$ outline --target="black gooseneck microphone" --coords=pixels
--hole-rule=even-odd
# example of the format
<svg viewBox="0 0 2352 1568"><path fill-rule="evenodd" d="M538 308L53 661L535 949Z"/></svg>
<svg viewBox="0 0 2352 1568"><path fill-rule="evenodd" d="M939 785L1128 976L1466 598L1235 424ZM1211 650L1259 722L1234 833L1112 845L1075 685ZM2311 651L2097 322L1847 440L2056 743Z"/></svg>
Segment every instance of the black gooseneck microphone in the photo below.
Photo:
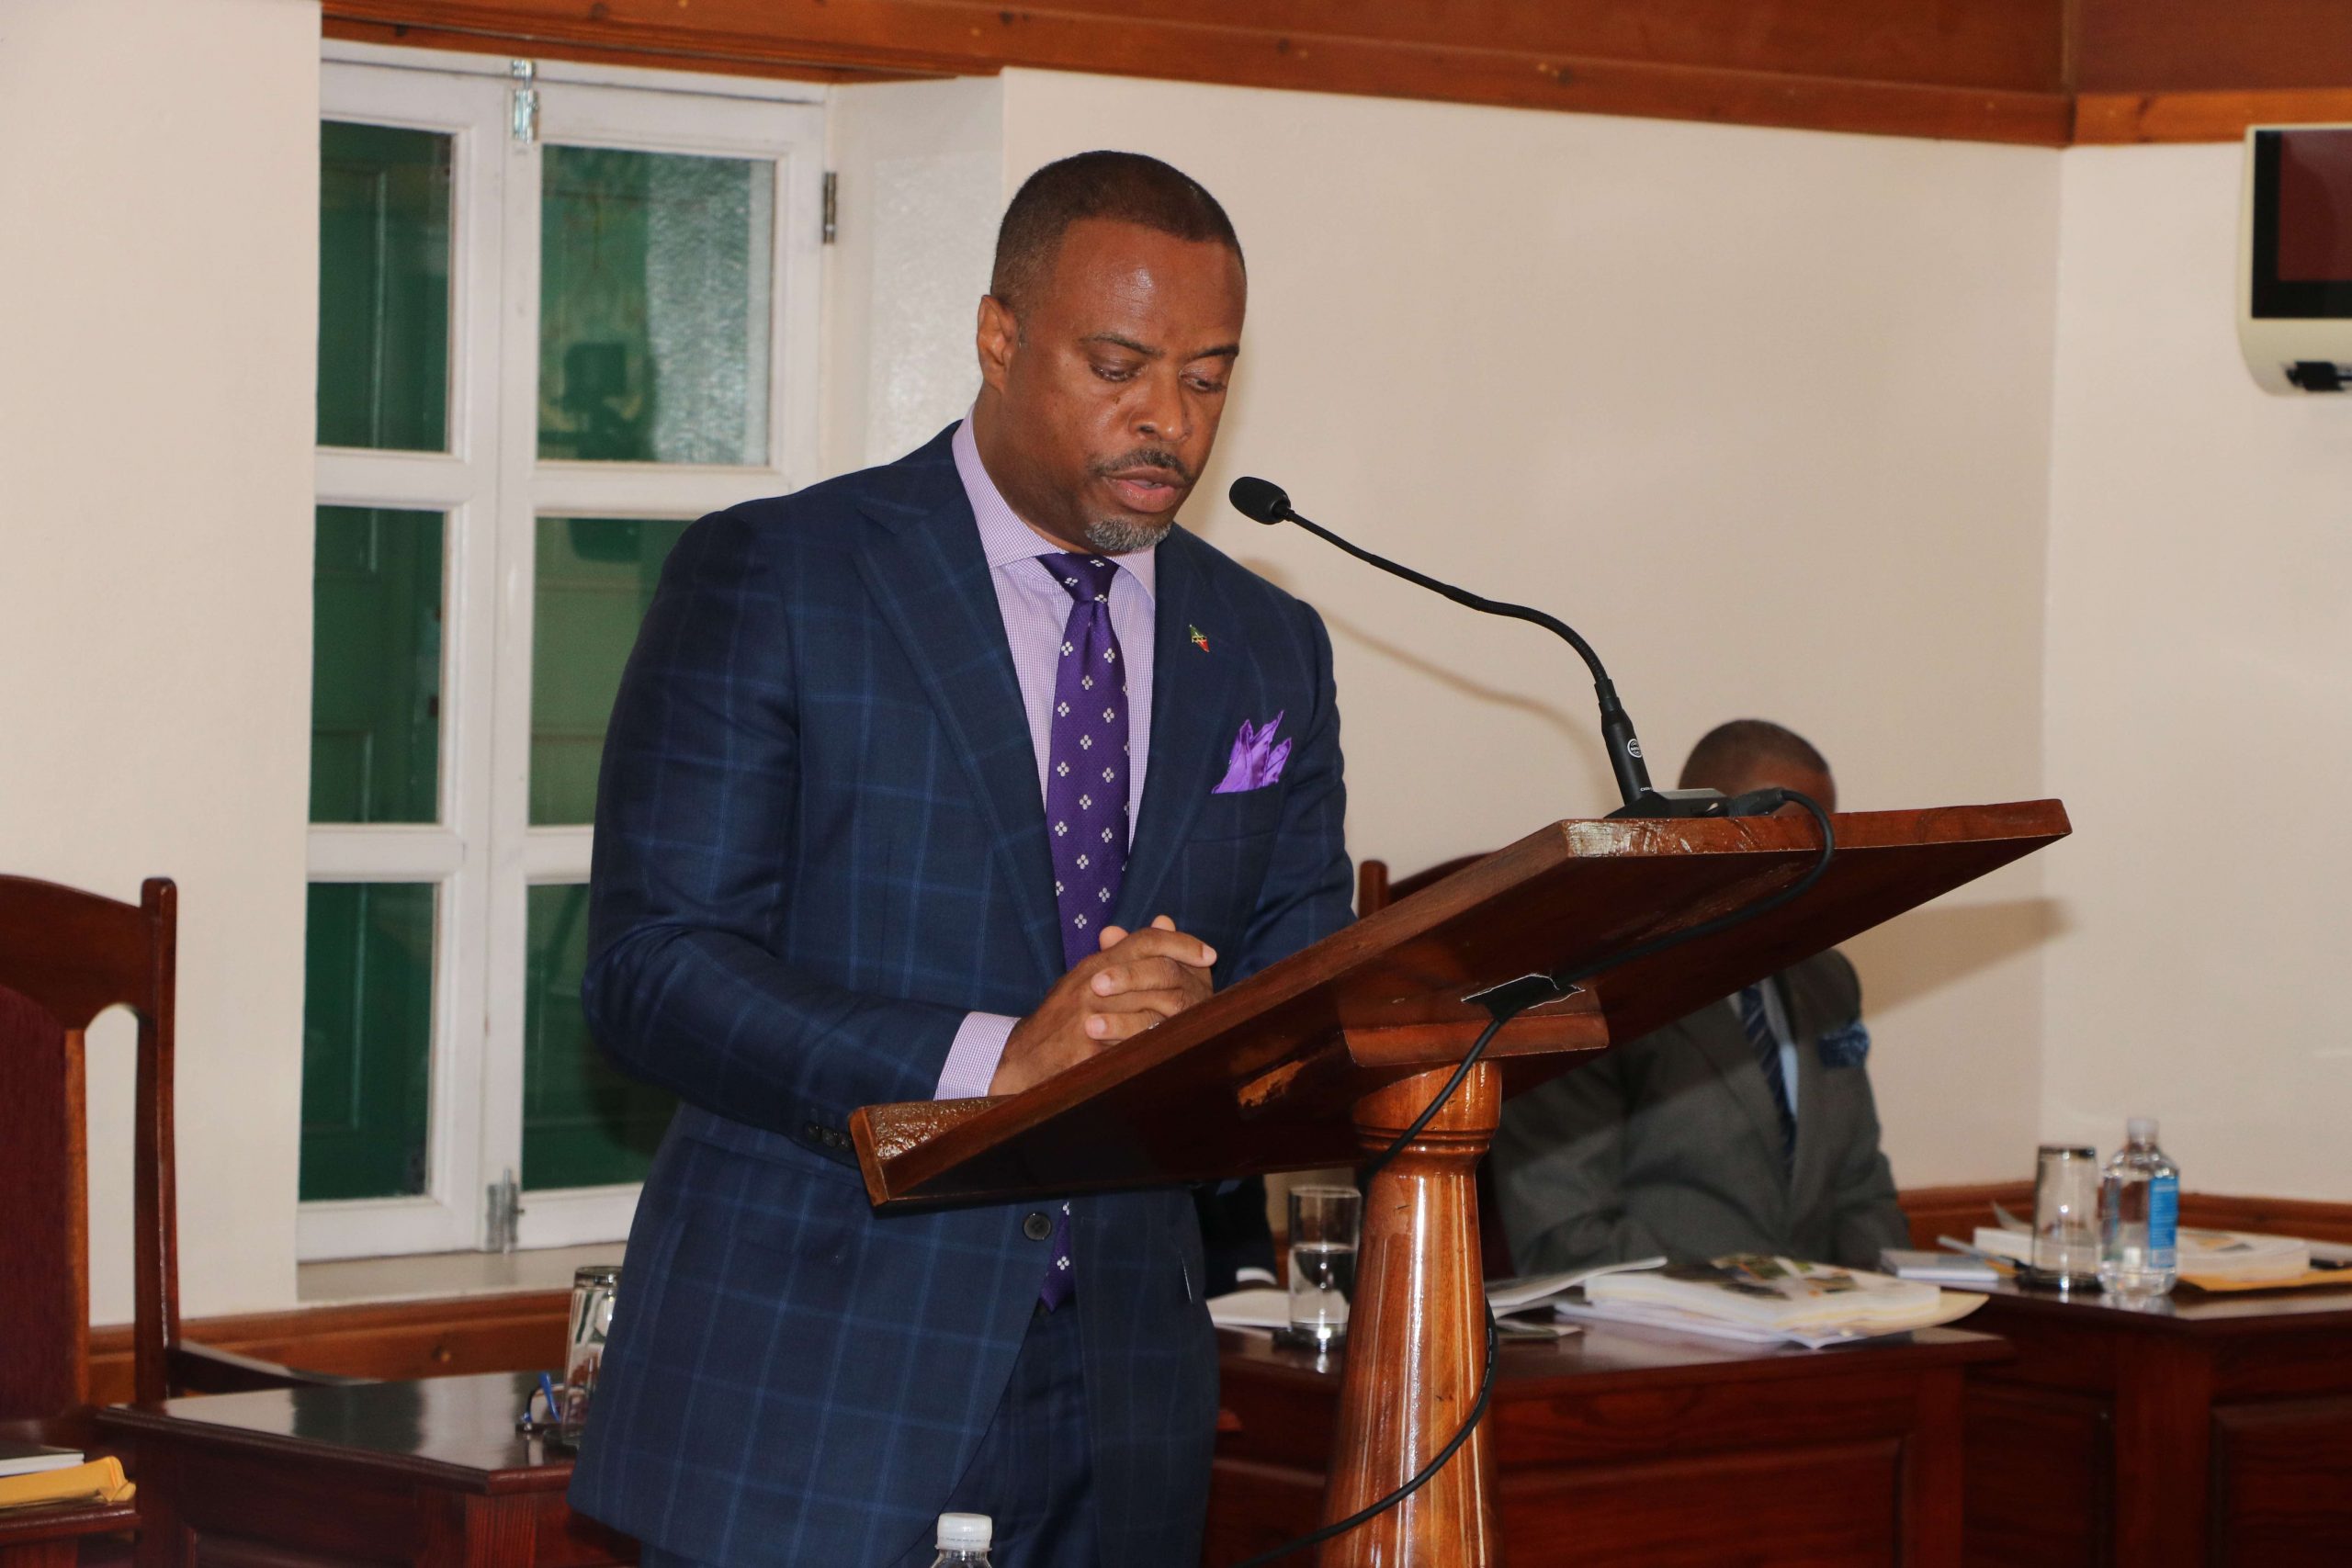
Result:
<svg viewBox="0 0 2352 1568"><path fill-rule="evenodd" d="M1635 730L1598 655L1585 638L1556 616L1531 607L1493 600L1438 580L1360 547L1295 512L1281 487L1261 478L1244 476L1233 481L1227 498L1238 512L1264 525L1290 522L1359 559L1476 611L1539 625L1571 645L1593 676L1605 748L1623 804L1610 816L1623 818L1698 817L1747 814L1725 809L1747 801L1730 802L1717 790L1658 790L1653 787Z"/></svg>

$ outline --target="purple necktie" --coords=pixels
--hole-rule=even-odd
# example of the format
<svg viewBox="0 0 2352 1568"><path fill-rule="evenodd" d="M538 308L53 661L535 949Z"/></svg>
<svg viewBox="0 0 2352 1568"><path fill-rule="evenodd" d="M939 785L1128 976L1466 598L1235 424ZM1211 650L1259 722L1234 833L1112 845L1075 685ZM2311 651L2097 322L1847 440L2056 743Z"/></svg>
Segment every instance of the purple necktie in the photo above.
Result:
<svg viewBox="0 0 2352 1568"><path fill-rule="evenodd" d="M1108 922L1121 885L1128 846L1128 722L1124 664L1109 611L1111 587L1118 568L1109 559L1089 555L1059 554L1037 558L1073 600L1059 650L1052 713L1045 802L1066 967L1100 950L1100 932ZM1048 1312L1063 1306L1074 1291L1069 1204L1057 1215L1052 1239L1052 1262L1039 1298Z"/></svg>

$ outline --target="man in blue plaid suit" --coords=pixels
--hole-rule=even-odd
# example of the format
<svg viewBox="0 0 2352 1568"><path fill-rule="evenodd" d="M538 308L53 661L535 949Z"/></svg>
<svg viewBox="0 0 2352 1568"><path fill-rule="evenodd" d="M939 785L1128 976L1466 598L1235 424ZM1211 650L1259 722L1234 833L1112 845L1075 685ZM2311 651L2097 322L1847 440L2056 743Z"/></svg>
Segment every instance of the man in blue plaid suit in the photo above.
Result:
<svg viewBox="0 0 2352 1568"><path fill-rule="evenodd" d="M1000 1568L1190 1568L1199 1559L1217 1377L1193 1199L1172 1189L884 1217L869 1209L846 1129L864 1104L1019 1090L1335 931L1349 919L1340 760L1329 641L1316 614L1173 524L1209 456L1240 333L1246 290L1238 242L1209 193L1162 163L1094 152L1040 170L1008 209L978 335L984 387L968 419L899 462L704 518L676 546L630 661L609 731L600 790L585 1006L600 1041L630 1073L673 1089L684 1101L644 1187L572 1502L645 1542L647 1563L921 1564L943 1510L991 1514Z"/></svg>

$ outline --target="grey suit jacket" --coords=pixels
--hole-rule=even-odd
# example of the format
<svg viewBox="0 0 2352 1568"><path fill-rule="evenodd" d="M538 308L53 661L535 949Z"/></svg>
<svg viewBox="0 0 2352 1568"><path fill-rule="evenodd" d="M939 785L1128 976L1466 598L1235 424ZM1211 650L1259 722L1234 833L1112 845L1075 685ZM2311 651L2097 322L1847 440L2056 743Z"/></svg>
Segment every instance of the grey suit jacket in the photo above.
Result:
<svg viewBox="0 0 2352 1568"><path fill-rule="evenodd" d="M1825 1067L1817 1047L1820 1038L1859 1021L1860 983L1850 964L1835 951L1808 959L1776 977L1797 1048L1797 1143L1792 1174L1784 1169L1779 1117L1734 1007L1721 1001L1589 1062L1506 1102L1492 1156L1499 1207L1519 1272L1551 1272L1658 1254L1687 1261L1751 1250L1875 1269L1882 1247L1909 1245L1864 1066Z"/></svg>

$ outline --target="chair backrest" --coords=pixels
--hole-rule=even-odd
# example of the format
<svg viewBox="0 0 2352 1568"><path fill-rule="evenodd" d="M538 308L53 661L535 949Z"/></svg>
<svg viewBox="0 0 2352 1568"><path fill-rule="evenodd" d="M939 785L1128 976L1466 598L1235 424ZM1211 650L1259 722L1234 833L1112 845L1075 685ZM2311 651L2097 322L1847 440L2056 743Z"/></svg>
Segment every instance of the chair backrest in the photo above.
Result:
<svg viewBox="0 0 2352 1568"><path fill-rule="evenodd" d="M1487 858L1484 854L1469 854L1446 861L1392 883L1386 863L1378 859L1367 859L1359 866L1356 916L1361 919L1397 900L1416 893Z"/></svg>
<svg viewBox="0 0 2352 1568"><path fill-rule="evenodd" d="M134 1150L134 1348L136 1396L143 1402L166 1396L168 1348L178 1340L173 1100L176 892L169 878L149 878L136 906L40 880L0 875L0 1258L6 1258L10 1287L0 1298L0 1416L48 1416L87 1402L89 1384L85 1033L93 1019L112 1005L128 1006L138 1020Z"/></svg>

